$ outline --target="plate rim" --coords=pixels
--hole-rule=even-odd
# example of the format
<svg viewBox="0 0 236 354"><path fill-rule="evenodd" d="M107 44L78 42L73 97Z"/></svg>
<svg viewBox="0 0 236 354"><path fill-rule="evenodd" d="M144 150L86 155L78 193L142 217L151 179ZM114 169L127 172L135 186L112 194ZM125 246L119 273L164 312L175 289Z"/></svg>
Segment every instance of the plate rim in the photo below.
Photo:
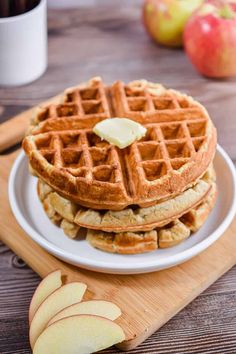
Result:
<svg viewBox="0 0 236 354"><path fill-rule="evenodd" d="M16 179L18 170L22 162L26 158L23 149L19 154L13 163L8 180L8 197L12 212L17 222L30 238L44 249L55 256L79 267L99 272L115 274L138 274L152 272L171 267L186 261L200 253L214 243L225 231L231 223L236 213L236 169L231 159L224 149L218 144L217 147L217 153L219 153L226 163L231 174L233 183L232 200L226 217L214 231L203 240L196 244L186 250L184 250L173 256L168 256L163 259L158 259L150 261L141 261L138 265L134 264L129 265L121 263L115 262L107 264L107 262L84 258L79 255L75 255L68 251L66 251L47 240L27 222L22 213L18 204L16 196L14 191L16 186Z"/></svg>

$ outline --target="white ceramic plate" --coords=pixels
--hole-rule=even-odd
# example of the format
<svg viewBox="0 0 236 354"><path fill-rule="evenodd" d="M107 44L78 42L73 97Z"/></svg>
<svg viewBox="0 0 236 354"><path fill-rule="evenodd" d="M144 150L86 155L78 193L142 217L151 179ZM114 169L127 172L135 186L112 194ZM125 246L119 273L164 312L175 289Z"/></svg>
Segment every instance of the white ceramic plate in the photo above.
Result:
<svg viewBox="0 0 236 354"><path fill-rule="evenodd" d="M127 274L135 274L155 271L171 267L186 261L203 251L217 240L224 232L231 222L235 214L236 208L236 175L234 165L224 150L218 146L214 164L217 173L218 195L218 199L215 207L204 226L196 233L179 245L168 249L159 250L149 253L137 255L122 255L106 253L95 249L84 240L72 240L67 237L60 228L51 223L46 215L38 198L36 190L36 185L37 179L29 174L27 159L22 151L13 165L9 180L9 198L12 210L18 222L27 234L38 244L52 254L65 261L83 268L106 273Z"/></svg>

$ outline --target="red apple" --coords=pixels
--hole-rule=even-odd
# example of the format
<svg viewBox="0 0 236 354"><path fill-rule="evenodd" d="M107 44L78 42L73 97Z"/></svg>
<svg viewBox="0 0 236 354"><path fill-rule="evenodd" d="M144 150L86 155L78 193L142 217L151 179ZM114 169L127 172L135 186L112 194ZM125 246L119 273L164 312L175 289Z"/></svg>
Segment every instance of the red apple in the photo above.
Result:
<svg viewBox="0 0 236 354"><path fill-rule="evenodd" d="M212 0L202 5L200 9L190 18L185 28L184 35L184 43L187 54L193 64L199 72L208 77L215 78L220 78L229 77L236 74L236 4L232 1L220 0L216 1Z"/></svg>
<svg viewBox="0 0 236 354"><path fill-rule="evenodd" d="M203 0L145 0L143 7L143 18L144 24L148 32L152 38L160 44L172 47L180 47L182 44L182 40L184 27L187 21L191 15L203 2Z"/></svg>

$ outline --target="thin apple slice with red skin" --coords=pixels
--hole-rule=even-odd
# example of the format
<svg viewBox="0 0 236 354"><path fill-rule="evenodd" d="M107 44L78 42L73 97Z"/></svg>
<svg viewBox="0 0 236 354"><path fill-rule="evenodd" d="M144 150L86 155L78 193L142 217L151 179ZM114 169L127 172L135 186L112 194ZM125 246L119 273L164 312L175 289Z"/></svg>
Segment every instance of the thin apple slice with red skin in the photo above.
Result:
<svg viewBox="0 0 236 354"><path fill-rule="evenodd" d="M55 270L47 275L40 283L36 289L31 300L30 306L29 309L29 323L31 323L35 313L43 301L51 294L57 289L61 287L62 285L61 275L62 276L61 270Z"/></svg>
<svg viewBox="0 0 236 354"><path fill-rule="evenodd" d="M82 354L87 354L96 352L102 350L125 340L125 336L123 330L119 325L112 321L103 317L91 315L77 315L75 316L67 317L60 320L47 327L38 338L34 347L33 354L73 354L77 353Z"/></svg>
<svg viewBox="0 0 236 354"><path fill-rule="evenodd" d="M45 328L50 319L55 316L58 312L67 307L75 303L80 302L85 292L87 287L84 283L77 282L73 282L63 286L56 290L44 300L44 302L40 305L33 318L31 323L29 335L31 348L33 348L36 341L38 337L42 332Z"/></svg>
<svg viewBox="0 0 236 354"><path fill-rule="evenodd" d="M121 315L121 311L119 307L113 303L108 301L102 300L90 300L88 301L84 301L70 306L64 309L55 315L49 322L47 326L48 326L57 321L61 319L66 317L70 317L76 315L94 315L103 317L111 320L115 320Z"/></svg>

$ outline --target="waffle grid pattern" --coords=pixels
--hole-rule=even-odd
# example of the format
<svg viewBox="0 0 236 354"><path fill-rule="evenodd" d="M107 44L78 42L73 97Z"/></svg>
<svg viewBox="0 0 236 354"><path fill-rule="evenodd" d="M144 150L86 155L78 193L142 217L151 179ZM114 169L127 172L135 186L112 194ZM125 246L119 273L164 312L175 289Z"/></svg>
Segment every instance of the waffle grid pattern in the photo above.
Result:
<svg viewBox="0 0 236 354"><path fill-rule="evenodd" d="M43 140L40 135L38 143L36 135L35 140L37 148L42 154L48 162L58 168L66 168L69 173L76 177L83 177L89 181L96 180L102 182L117 183L122 181L127 177L122 172L119 155L117 148L103 141L90 130L85 131L79 131L46 133ZM204 142L206 138L204 134L205 130L206 121L202 119L195 121L175 123L171 126L170 124L159 124L147 125L147 135L139 142L133 143L132 147L135 165L143 166L144 174L144 178L149 181L156 180L160 178L171 170L177 170L189 160L198 150Z"/></svg>
<svg viewBox="0 0 236 354"><path fill-rule="evenodd" d="M35 153L31 163L38 168L36 161L40 162L40 171L48 169L39 157L45 158L45 163L50 165L51 171L55 169L58 175L71 176L70 181L74 184L73 191L77 191L78 195L74 201L84 204L82 194L85 190L86 182L90 188L94 185L96 197L96 206L92 201L83 205L96 208L100 201L107 198L112 189L112 198L117 194L117 200L109 201L112 205L104 204L104 208L119 209L130 204L137 204L141 206L151 205L147 200L151 194L151 203L184 190L194 181L204 173L212 159L215 147L215 138L214 128L204 108L191 98L174 91L165 89L160 85L138 82L125 85L118 81L109 88L104 85L100 79L93 79L86 85L66 90L62 99L63 103L58 105L53 104L40 110L36 118L37 132L30 134L24 141L23 145L27 154ZM95 115L101 120L108 117L123 116L139 121L147 128L146 136L120 153L119 149L102 140L92 132ZM175 181L176 191L170 185L176 171L187 169L190 162L194 162L195 171L183 172L184 176ZM162 186L163 177L168 175L169 180L169 191ZM49 131L41 129L43 124L51 120L56 123L51 124ZM40 176L50 185L50 176ZM84 123L83 128L75 128L82 119ZM60 127L56 130L58 120L64 120ZM157 119L150 119L149 112L156 115ZM83 190L78 187L81 180L84 184ZM65 130L60 130L67 119ZM161 120L157 117L164 112ZM129 113L135 114L132 118ZM208 148L209 152L205 153Z"/></svg>
<svg viewBox="0 0 236 354"><path fill-rule="evenodd" d="M168 171L177 170L189 161L198 151L206 139L205 133L206 131L206 120L200 119L193 122L191 121L186 121L178 123L168 124L155 124L151 127L147 126L148 130L146 137L140 142L136 143L133 147L138 149L138 154L133 154L139 157L139 163L144 170L146 179L150 181L160 178L168 173Z"/></svg>
<svg viewBox="0 0 236 354"><path fill-rule="evenodd" d="M78 117L86 119L92 117L98 117L104 119L110 117L110 113L107 99L105 89L100 80L95 79L90 83L89 87L83 87L83 86L66 90L66 91L61 104L52 104L48 106L41 108L37 114L35 123L37 124L46 120L51 119L61 119L69 117Z"/></svg>
<svg viewBox="0 0 236 354"><path fill-rule="evenodd" d="M114 104L117 110L117 116L122 116L134 119L143 123L143 119L152 119L151 122L156 119L162 122L179 120L203 118L205 117L205 113L200 105L190 97L173 90L166 90L162 85L150 83L143 80L139 81L135 81L125 86L122 82L118 81L113 84L111 89L112 91Z"/></svg>
<svg viewBox="0 0 236 354"><path fill-rule="evenodd" d="M131 87L127 85L124 86L120 83L120 88L123 92L123 96L125 96L126 105L125 105L127 112L146 112L162 110L171 110L180 108L185 109L192 107L189 101L183 97L175 97L175 95L170 92L166 92L159 97L155 96L155 92L157 91L157 93L162 89L160 88L151 87L135 86L135 85Z"/></svg>
<svg viewBox="0 0 236 354"><path fill-rule="evenodd" d="M37 144L37 136L35 141L37 148L48 162L49 163L58 168L64 168L75 177L80 177L84 178L88 181L96 180L101 182L108 181L111 183L115 183L121 181L121 167L119 164L119 159L116 148L103 141L90 130L88 132L84 131L64 132L59 135L56 133L48 133L43 141L41 138Z"/></svg>

